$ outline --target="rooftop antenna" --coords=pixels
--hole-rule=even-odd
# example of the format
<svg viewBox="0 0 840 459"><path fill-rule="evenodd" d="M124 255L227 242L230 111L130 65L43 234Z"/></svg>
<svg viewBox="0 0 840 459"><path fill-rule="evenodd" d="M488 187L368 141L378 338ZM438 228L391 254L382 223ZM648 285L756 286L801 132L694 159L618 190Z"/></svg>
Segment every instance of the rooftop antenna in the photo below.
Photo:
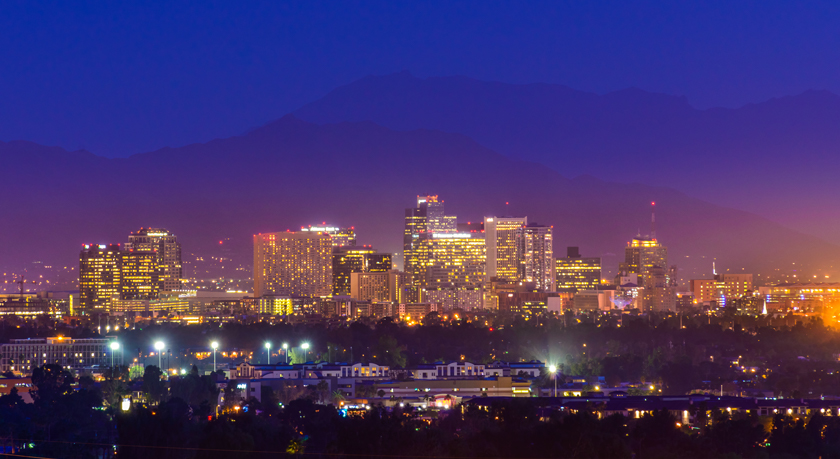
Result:
<svg viewBox="0 0 840 459"><path fill-rule="evenodd" d="M713 274L715 277L717 273L716 272L715 263L713 260Z"/></svg>
<svg viewBox="0 0 840 459"><path fill-rule="evenodd" d="M655 218L655 202L651 202L651 239L656 239Z"/></svg>

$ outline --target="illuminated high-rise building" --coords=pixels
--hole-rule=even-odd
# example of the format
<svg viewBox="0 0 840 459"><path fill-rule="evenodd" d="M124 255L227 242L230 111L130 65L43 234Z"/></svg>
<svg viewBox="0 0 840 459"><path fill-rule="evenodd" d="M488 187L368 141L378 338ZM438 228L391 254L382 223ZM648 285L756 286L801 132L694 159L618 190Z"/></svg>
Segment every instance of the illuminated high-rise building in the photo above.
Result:
<svg viewBox="0 0 840 459"><path fill-rule="evenodd" d="M514 281L519 279L521 259L519 259L522 233L521 228L527 225L527 217L485 217L484 222L485 236L487 251L487 263L486 268L488 281L492 278L496 278Z"/></svg>
<svg viewBox="0 0 840 459"><path fill-rule="evenodd" d="M333 295L350 295L351 287L351 273L357 273L386 272L392 269L392 259L391 254L385 253L379 253L374 249L370 247L334 247L332 257L333 289Z"/></svg>
<svg viewBox="0 0 840 459"><path fill-rule="evenodd" d="M578 247L567 247L567 258L558 258L556 261L556 288L558 291L566 289L587 290L597 289L601 282L601 259L598 257L591 257L587 258L581 257L579 252Z"/></svg>
<svg viewBox="0 0 840 459"><path fill-rule="evenodd" d="M181 289L182 267L181 245L174 234L164 228L142 228L138 231L130 233L126 250L156 252L158 259L158 279L160 292L177 290Z"/></svg>
<svg viewBox="0 0 840 459"><path fill-rule="evenodd" d="M309 225L309 227L301 228L301 232L318 232L328 234L331 238L333 247L356 247L356 235L354 227L346 228L341 228L333 226L328 226L324 224L320 226L316 225Z"/></svg>
<svg viewBox="0 0 840 459"><path fill-rule="evenodd" d="M553 235L552 227L532 223L519 229L521 238L519 242L520 274L520 280L527 282L534 282L538 290L545 291L555 291L555 260L553 254Z"/></svg>
<svg viewBox="0 0 840 459"><path fill-rule="evenodd" d="M485 280L486 258L486 248L483 233L432 233L429 237L423 238L428 256L428 260L426 268L426 278L422 288L473 288L480 287Z"/></svg>
<svg viewBox="0 0 840 459"><path fill-rule="evenodd" d="M676 266L668 267L667 248L657 240L655 228L655 215L652 210L651 219L651 231L649 236L638 235L630 241L625 249L625 261L619 264L619 276L626 275L637 275L637 285L644 287L641 311L651 311L676 310ZM650 203L653 209L654 203Z"/></svg>
<svg viewBox="0 0 840 459"><path fill-rule="evenodd" d="M622 273L638 275L639 279L638 285L643 285L645 276L655 267L663 268L667 267L667 248L655 239L650 237L636 236L632 241L628 243L625 249L625 261L619 264L619 271Z"/></svg>
<svg viewBox="0 0 840 459"><path fill-rule="evenodd" d="M417 207L406 209L405 214L404 243L403 259L404 263L404 272L411 277L411 287L408 293L409 301L418 301L420 289L426 284L426 268L428 264L428 245L426 241L433 233L453 233L457 231L456 217L452 216L446 216L444 212L444 203L436 196L417 196Z"/></svg>
<svg viewBox="0 0 840 459"><path fill-rule="evenodd" d="M158 256L157 252L146 251L128 250L121 253L120 298L124 300L150 300L158 298L160 285L158 277L159 275Z"/></svg>
<svg viewBox="0 0 840 459"><path fill-rule="evenodd" d="M254 294L256 298L267 294L311 297L328 296L332 291L332 241L330 235L323 232L303 231L295 232L262 233L254 236Z"/></svg>
<svg viewBox="0 0 840 459"><path fill-rule="evenodd" d="M121 278L121 249L118 244L104 245L88 245L83 246L80 255L79 280L80 299L79 308L85 312L89 313L99 310L104 312L110 306L111 298L120 296Z"/></svg>

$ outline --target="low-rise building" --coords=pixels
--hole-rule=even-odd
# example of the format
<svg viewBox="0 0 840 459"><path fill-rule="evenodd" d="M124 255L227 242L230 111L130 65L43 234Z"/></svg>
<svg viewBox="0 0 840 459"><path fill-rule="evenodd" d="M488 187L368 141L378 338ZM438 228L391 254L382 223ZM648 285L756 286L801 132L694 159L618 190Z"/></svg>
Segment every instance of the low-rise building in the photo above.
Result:
<svg viewBox="0 0 840 459"><path fill-rule="evenodd" d="M51 338L25 339L13 339L7 344L0 345L0 372L10 371L21 374L31 374L33 369L47 364L56 364L66 369L79 371L96 369L107 365L107 352L109 340L104 338L94 338L76 339L60 337Z"/></svg>

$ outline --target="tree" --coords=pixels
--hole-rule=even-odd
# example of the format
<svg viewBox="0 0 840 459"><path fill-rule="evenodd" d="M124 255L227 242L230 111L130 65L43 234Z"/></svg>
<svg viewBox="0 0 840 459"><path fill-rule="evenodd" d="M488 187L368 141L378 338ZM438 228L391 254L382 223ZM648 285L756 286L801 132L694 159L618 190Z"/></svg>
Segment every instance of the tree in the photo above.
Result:
<svg viewBox="0 0 840 459"><path fill-rule="evenodd" d="M162 378L163 374L159 367L152 365L145 367L142 387L149 401L153 403L160 403L166 393L166 383Z"/></svg>

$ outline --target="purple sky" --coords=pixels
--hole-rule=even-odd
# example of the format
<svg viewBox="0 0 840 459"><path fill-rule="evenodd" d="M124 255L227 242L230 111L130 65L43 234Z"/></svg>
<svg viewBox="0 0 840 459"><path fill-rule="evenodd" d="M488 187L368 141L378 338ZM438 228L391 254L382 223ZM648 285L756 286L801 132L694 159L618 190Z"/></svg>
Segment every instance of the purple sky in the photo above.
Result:
<svg viewBox="0 0 840 459"><path fill-rule="evenodd" d="M370 74L386 74L405 69L420 77L457 74L512 83L549 82L601 93L632 86L658 92L685 95L695 107L735 106L813 89L840 90L840 2L606 2L452 2L276 2L143 2L142 7L121 2L43 2L31 0L0 4L0 58L4 64L0 77L0 140L24 139L71 149L84 148L102 156L118 156L238 134L279 117L341 85Z"/></svg>

